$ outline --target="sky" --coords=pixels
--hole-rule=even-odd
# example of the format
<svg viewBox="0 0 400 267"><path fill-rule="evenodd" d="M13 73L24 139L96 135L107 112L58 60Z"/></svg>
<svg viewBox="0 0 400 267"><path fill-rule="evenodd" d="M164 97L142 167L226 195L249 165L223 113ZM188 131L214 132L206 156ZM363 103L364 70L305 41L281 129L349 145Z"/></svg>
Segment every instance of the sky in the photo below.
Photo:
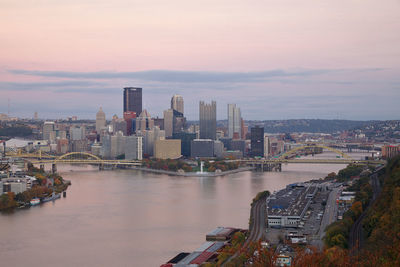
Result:
<svg viewBox="0 0 400 267"><path fill-rule="evenodd" d="M96 0L0 0L0 100L0 113L7 113L10 102L10 115L29 118L37 111L40 118L65 118L75 115L79 118L93 119L101 106L109 119L115 114L122 116L122 87L143 87L143 105L153 117L162 116L162 111L169 108L172 95L181 93L185 102L185 116L190 120L198 120L199 101L217 101L217 119L227 119L227 103L236 103L241 109L243 119L251 120L290 119L326 119L375 120L400 119L400 0L319 0L217 0L156 0L116 0L112 1Z"/></svg>

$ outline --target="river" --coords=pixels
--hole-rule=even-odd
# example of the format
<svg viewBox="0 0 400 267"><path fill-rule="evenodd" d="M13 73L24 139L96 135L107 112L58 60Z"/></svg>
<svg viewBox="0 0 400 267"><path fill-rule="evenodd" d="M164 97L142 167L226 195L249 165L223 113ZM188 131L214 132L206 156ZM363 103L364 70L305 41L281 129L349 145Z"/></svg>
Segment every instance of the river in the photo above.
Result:
<svg viewBox="0 0 400 267"><path fill-rule="evenodd" d="M221 177L181 177L127 170L98 171L92 166L58 166L61 175L72 182L67 192L67 197L24 210L19 210L9 214L0 214L0 258L2 266L158 266L182 251L190 252L200 246L205 240L205 234L218 226L227 226L247 228L248 224L251 200L260 191L267 190L272 191L280 189L291 183L324 177L330 172L336 172L345 167L344 165L306 164L290 164L283 166L283 172L244 172ZM329 152L319 157L332 156Z"/></svg>

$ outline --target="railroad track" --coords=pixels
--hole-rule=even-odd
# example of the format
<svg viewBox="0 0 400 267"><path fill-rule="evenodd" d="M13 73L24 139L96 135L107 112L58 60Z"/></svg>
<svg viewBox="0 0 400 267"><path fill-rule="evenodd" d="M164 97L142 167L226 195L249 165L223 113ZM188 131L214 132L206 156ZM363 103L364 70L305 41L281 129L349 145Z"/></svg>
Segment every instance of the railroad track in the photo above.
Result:
<svg viewBox="0 0 400 267"><path fill-rule="evenodd" d="M353 254L359 252L362 247L363 238L362 227L362 222L368 211L372 205L373 205L377 198L380 192L380 186L377 173L375 173L371 175L371 183L373 190L373 195L371 200L367 208L360 216L353 225L350 232L349 239L349 246Z"/></svg>

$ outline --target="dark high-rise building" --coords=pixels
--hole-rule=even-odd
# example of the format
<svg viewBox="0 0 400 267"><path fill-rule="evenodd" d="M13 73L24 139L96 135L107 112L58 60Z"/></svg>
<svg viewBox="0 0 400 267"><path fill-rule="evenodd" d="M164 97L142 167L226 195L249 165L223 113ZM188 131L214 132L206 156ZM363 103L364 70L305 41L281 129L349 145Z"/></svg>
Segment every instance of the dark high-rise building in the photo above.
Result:
<svg viewBox="0 0 400 267"><path fill-rule="evenodd" d="M210 139L215 140L216 138L216 102L214 101L213 100L211 104L205 104L204 101L200 101L199 106L199 110L200 132L200 139Z"/></svg>
<svg viewBox="0 0 400 267"><path fill-rule="evenodd" d="M252 128L251 129L251 134L250 132L251 138L251 156L254 157L263 157L264 155L264 128L262 127L257 126Z"/></svg>
<svg viewBox="0 0 400 267"><path fill-rule="evenodd" d="M191 155L191 141L195 139L196 139L196 133L189 133L183 132L173 133L173 139L180 139L181 141L181 154L186 157L190 157Z"/></svg>
<svg viewBox="0 0 400 267"><path fill-rule="evenodd" d="M123 112L126 112L131 111L136 112L137 117L138 116L142 113L142 88L132 87L125 87L124 90L124 97L123 102L124 100L123 107Z"/></svg>
<svg viewBox="0 0 400 267"><path fill-rule="evenodd" d="M223 146L227 149L225 150L231 150L231 144L232 140L231 138L223 137L218 139L220 140L218 141L220 141L225 145Z"/></svg>

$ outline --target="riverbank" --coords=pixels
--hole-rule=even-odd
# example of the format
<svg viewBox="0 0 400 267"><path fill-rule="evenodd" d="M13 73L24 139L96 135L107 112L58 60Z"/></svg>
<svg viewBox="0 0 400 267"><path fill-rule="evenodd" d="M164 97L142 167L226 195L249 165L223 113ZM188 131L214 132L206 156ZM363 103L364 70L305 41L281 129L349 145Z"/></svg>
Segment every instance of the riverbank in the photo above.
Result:
<svg viewBox="0 0 400 267"><path fill-rule="evenodd" d="M236 173L248 171L255 169L254 167L244 167L228 171L220 172L205 172L201 173L195 172L178 172L162 170L148 168L140 167L132 167L131 169L149 172L154 173L171 175L175 176L192 177L214 177L223 176Z"/></svg>
<svg viewBox="0 0 400 267"><path fill-rule="evenodd" d="M0 195L0 211L12 211L17 208L23 208L32 206L52 200L58 199L62 192L66 191L69 185L71 185L71 181L65 180L58 174L47 173L30 165L28 171L24 173L16 175L11 173L7 174L7 176L0 179L0 185L6 189L4 193Z"/></svg>

